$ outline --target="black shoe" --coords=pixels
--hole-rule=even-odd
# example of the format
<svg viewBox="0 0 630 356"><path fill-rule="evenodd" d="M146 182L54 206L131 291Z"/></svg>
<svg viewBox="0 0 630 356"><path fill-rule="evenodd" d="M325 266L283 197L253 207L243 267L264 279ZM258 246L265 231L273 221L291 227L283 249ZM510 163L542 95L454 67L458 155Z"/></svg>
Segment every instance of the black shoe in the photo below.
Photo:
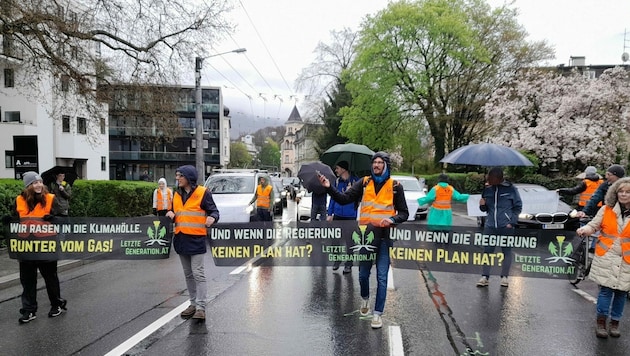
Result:
<svg viewBox="0 0 630 356"><path fill-rule="evenodd" d="M67 306L67 300L63 299L60 298L61 303L59 307L64 310L67 310L66 304Z"/></svg>
<svg viewBox="0 0 630 356"><path fill-rule="evenodd" d="M30 322L32 320L36 319L36 314L33 312L24 312L22 315L18 320L20 324L22 324Z"/></svg>
<svg viewBox="0 0 630 356"><path fill-rule="evenodd" d="M352 266L345 266L343 270L343 274L348 274L352 272Z"/></svg>
<svg viewBox="0 0 630 356"><path fill-rule="evenodd" d="M50 318L58 316L62 314L62 308L59 306L54 306L56 307L51 307L50 312L49 310L48 317Z"/></svg>
<svg viewBox="0 0 630 356"><path fill-rule="evenodd" d="M341 263L339 262L334 262L334 264L332 268L333 271L337 271L339 268Z"/></svg>

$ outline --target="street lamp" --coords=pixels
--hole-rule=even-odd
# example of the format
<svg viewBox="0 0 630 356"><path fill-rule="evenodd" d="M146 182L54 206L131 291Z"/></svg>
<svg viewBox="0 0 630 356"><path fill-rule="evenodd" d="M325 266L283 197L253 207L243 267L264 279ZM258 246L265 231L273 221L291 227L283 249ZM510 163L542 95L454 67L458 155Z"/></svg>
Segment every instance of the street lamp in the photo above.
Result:
<svg viewBox="0 0 630 356"><path fill-rule="evenodd" d="M230 51L216 54L205 57L195 57L195 99L196 109L195 124L196 162L196 168L198 172L198 180L197 184L201 185L205 183L205 170L204 153L203 130L202 101L201 74L202 63L204 59L231 53L242 53L247 51L244 47ZM220 118L222 113L218 113Z"/></svg>

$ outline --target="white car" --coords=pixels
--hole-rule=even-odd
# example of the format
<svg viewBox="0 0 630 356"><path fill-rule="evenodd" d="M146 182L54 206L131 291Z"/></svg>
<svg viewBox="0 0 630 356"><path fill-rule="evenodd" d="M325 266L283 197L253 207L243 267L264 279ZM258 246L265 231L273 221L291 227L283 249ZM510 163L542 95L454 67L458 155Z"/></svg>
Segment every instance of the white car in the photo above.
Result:
<svg viewBox="0 0 630 356"><path fill-rule="evenodd" d="M297 206L297 221L305 221L310 220L311 215L312 197L312 193L305 190L301 190L298 194L299 202ZM327 207L330 201L330 197L331 196L327 195Z"/></svg>
<svg viewBox="0 0 630 356"><path fill-rule="evenodd" d="M213 199L219 211L220 215L219 223L245 223L257 220L256 211L253 205L248 204L253 198L260 177L266 177L267 181L271 184L270 176L265 171L251 170L223 170L208 177L204 185L207 188L212 192ZM276 192L272 192L271 203L275 204L275 196ZM275 207L270 210L273 218Z"/></svg>
<svg viewBox="0 0 630 356"><path fill-rule="evenodd" d="M409 213L408 221L413 221L417 219L421 220L426 219L429 205L425 204L420 207L416 199L426 196L425 190L423 184L421 184L419 180L412 176L392 175L391 178L399 182L403 187Z"/></svg>

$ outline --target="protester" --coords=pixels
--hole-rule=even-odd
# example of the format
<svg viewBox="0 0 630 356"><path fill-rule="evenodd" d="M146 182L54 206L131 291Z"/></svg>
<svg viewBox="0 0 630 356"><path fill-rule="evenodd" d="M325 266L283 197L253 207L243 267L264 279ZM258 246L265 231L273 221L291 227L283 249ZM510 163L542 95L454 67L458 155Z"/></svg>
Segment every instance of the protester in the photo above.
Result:
<svg viewBox="0 0 630 356"><path fill-rule="evenodd" d="M167 186L167 182L165 178L160 178L158 181L158 188L155 189L153 193L153 214L159 216L165 216L168 211L173 209L172 208L173 192Z"/></svg>
<svg viewBox="0 0 630 356"><path fill-rule="evenodd" d="M20 311L21 316L18 320L21 325L35 319L38 308L37 297L37 271L39 270L44 280L51 308L47 316L52 317L58 316L66 309L67 301L61 298L60 291L60 285L57 272L57 261L31 260L19 260L19 268L20 280L23 290L21 297L22 307ZM24 189L16 199L16 211L23 224L40 223L51 219L52 209L57 198L47 190L40 175L36 172L30 171L23 174Z"/></svg>
<svg viewBox="0 0 630 356"><path fill-rule="evenodd" d="M489 170L487 177L487 184L482 192L480 202L480 210L487 213L483 233L489 235L514 235L516 225L518 221L518 217L522 209L522 201L517 189L513 184L505 180L502 168L498 167L494 167ZM508 277L512 260L511 247L501 247L504 256L502 264L501 279L500 285L503 287L509 287ZM477 287L485 287L489 285L490 265L484 265L482 271L482 277L477 283ZM494 252L496 246L486 246L484 249L484 254L489 254Z"/></svg>
<svg viewBox="0 0 630 356"><path fill-rule="evenodd" d="M271 212L271 206L272 186L268 182L266 177L259 177L259 183L256 189L255 194L251 201L250 201L249 205L256 203L257 215L259 221L272 221Z"/></svg>
<svg viewBox="0 0 630 356"><path fill-rule="evenodd" d="M431 188L425 197L418 198L418 205L431 204L428 214L427 224L430 229L438 230L449 229L452 225L452 201L465 202L469 199L469 194L461 194L452 186L448 184L448 177L445 173L438 176L438 184Z"/></svg>
<svg viewBox="0 0 630 356"><path fill-rule="evenodd" d="M390 257L389 253L393 243L390 239L390 227L402 223L407 220L409 214L402 185L390 178L390 156L384 152L376 152L372 157L371 176L364 177L359 184L355 184L343 193L338 192L325 176L319 177L321 183L334 200L340 204L361 203L361 207L359 211L359 225L366 225L368 230L374 233L374 240L373 244L376 248L376 269L377 287L375 303L371 325L373 329L381 328L383 324L382 319L386 298L387 290L388 272L390 264ZM362 261L359 265L359 272L360 292L362 299L359 311L362 316L369 315L369 296L370 292L369 279L374 261Z"/></svg>
<svg viewBox="0 0 630 356"><path fill-rule="evenodd" d="M599 186L593 195L588 201L585 207L580 211L579 211L577 216L581 218L588 216L592 216L596 214L598 210L597 206L600 202L604 202L604 200L606 193L610 186L620 178L623 178L625 175L625 170L622 166L617 164L612 164L607 170L605 174L605 181L601 184Z"/></svg>
<svg viewBox="0 0 630 356"><path fill-rule="evenodd" d="M328 205L326 221L341 220L356 220L357 214L357 205L354 201L348 204L340 204L333 199L331 199ZM358 177L350 174L349 170L349 165L347 161L339 161L335 166L335 172L337 176L334 186L338 192L344 193L349 189L358 181ZM349 251L353 243L350 233L341 237L346 247L346 251ZM343 274L351 273L353 264L352 260L348 260L344 264ZM333 265L333 271L338 270L341 264L341 261L336 261Z"/></svg>
<svg viewBox="0 0 630 356"><path fill-rule="evenodd" d="M630 289L630 242L627 242L630 237L630 186L630 178L620 178L613 183L606 193L604 206L600 208L595 217L586 225L576 230L577 234L581 236L588 236L599 230L599 236L595 248L595 254L588 277L600 286L596 307L596 336L600 338L615 337L620 337L619 324L623 314L627 293ZM610 319L609 329L607 331L606 324L609 317Z"/></svg>
<svg viewBox="0 0 630 356"><path fill-rule="evenodd" d="M204 187L197 185L198 174L196 168L190 165L180 166L176 171L178 186L173 198L173 209L167 212L166 216L174 220L174 230L173 247L179 255L183 269L190 301L190 305L180 314L182 318L191 318L203 321L206 317L205 311L207 300L207 286L205 274L205 254L207 250L207 229L219 220L219 212L212 197L212 193Z"/></svg>
<svg viewBox="0 0 630 356"><path fill-rule="evenodd" d="M70 185L65 180L65 173L60 172L56 174L55 182L52 182L49 187L51 193L55 195L54 204L52 211L53 215L61 217L68 217L69 213L69 203L72 193L72 189Z"/></svg>
<svg viewBox="0 0 630 356"><path fill-rule="evenodd" d="M580 194L578 202L578 210L582 211L597 189L603 182L603 181L597 172L596 168L592 166L588 166L584 171L585 177L579 184L571 188L563 188L557 189L558 194L573 195ZM603 202L599 202L596 207L601 207Z"/></svg>
<svg viewBox="0 0 630 356"><path fill-rule="evenodd" d="M149 171L144 170L142 174L140 176L140 180L143 181L150 182L151 180L150 176L148 172Z"/></svg>

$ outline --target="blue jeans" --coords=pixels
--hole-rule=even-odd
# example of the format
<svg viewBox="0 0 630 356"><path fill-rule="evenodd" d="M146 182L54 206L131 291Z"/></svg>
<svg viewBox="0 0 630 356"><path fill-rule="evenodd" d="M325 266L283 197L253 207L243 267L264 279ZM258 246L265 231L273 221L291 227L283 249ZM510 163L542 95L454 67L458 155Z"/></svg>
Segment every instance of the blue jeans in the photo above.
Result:
<svg viewBox="0 0 630 356"><path fill-rule="evenodd" d="M390 262L389 249L393 246L393 241L388 238L377 238L380 240L376 245L378 249L376 257L376 267L377 283L376 298L374 310L374 314L382 314L384 309L386 299L388 278L388 273ZM373 262L371 261L364 261L359 263L359 272L360 292L362 299L368 299L370 292L369 279Z"/></svg>
<svg viewBox="0 0 630 356"><path fill-rule="evenodd" d="M613 320L619 321L622 317L626 299L627 292L610 288L608 287L600 286L596 307L597 315L599 317L608 317L610 314L610 319Z"/></svg>

